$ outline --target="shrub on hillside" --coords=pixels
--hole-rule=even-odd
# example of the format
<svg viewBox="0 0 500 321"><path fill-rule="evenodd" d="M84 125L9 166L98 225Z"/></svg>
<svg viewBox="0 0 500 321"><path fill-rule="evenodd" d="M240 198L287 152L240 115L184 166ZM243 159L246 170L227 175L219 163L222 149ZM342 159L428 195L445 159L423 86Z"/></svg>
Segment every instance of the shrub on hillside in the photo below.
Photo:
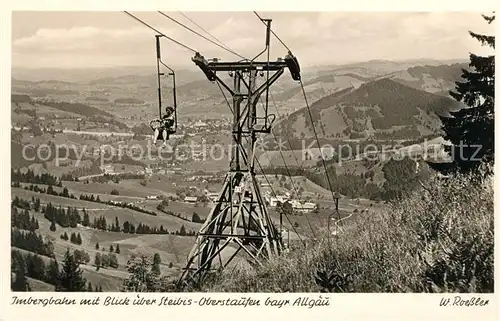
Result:
<svg viewBox="0 0 500 321"><path fill-rule="evenodd" d="M475 182L466 176L456 176L446 180L433 178L386 211L381 213L367 211L368 215L356 214L338 237L329 241L327 236L314 243L310 243L287 254L276 258L257 270L245 270L225 272L213 281L205 285L203 290L225 292L314 292L318 291L341 292L433 292L492 293L494 284L493 269L494 220L492 179L481 184ZM334 280L330 285L325 285L324 279Z"/></svg>

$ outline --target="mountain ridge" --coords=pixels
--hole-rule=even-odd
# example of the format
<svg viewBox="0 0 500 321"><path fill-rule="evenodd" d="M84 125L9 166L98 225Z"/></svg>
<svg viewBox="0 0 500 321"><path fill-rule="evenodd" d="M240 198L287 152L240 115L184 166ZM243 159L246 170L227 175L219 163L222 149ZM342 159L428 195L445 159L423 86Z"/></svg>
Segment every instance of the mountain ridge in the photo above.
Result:
<svg viewBox="0 0 500 321"><path fill-rule="evenodd" d="M451 110L459 109L461 105L453 99L413 88L388 78L382 78L378 80L363 84L358 88L347 88L336 92L312 103L310 107L315 126L321 129L321 134L331 139L373 138L386 136L390 138L392 133L399 138L416 138L415 136L437 133L440 127L438 115L445 115ZM276 130L280 135L297 138L313 137L311 122L307 110L303 108L290 114L288 118L279 123Z"/></svg>

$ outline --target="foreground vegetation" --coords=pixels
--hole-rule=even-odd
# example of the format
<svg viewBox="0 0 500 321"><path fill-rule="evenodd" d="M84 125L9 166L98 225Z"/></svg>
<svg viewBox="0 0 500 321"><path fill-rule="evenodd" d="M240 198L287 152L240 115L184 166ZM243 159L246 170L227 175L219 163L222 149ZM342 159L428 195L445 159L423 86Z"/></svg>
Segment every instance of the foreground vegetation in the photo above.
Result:
<svg viewBox="0 0 500 321"><path fill-rule="evenodd" d="M493 187L491 177L479 184L469 176L458 175L445 180L435 177L393 205L391 210L381 213L369 213L364 216L353 216L352 220L340 235L329 240L326 235L320 240L275 259L256 271L240 270L226 271L204 286L203 291L242 292L402 292L493 292L493 252L494 236Z"/></svg>

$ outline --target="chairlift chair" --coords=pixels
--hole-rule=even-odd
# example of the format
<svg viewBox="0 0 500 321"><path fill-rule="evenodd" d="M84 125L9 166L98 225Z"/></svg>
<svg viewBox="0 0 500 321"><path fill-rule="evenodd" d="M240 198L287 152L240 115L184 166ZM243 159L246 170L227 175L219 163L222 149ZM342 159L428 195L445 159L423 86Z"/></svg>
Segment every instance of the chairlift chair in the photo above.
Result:
<svg viewBox="0 0 500 321"><path fill-rule="evenodd" d="M155 119L150 122L150 126L153 131L156 131L158 129L156 140L165 141L169 139L170 135L176 133L177 129L177 111L176 88L176 84L175 73L173 69L172 69L161 60L160 39L163 35L156 35L157 67L158 91L158 98L159 118ZM164 116L162 114L162 106L161 83L161 76L166 74L160 71L160 64L169 69L168 75L172 76L173 88L173 106L166 107ZM164 132L166 133L166 137L164 137Z"/></svg>

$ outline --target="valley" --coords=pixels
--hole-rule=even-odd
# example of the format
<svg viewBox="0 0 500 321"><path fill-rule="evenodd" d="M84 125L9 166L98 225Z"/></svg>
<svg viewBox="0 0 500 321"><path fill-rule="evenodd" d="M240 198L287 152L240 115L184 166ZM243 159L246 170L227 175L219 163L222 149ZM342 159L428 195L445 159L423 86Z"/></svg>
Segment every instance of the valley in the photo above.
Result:
<svg viewBox="0 0 500 321"><path fill-rule="evenodd" d="M67 251L78 254L83 275L94 291L119 291L130 275L126 265L136 256L154 257L162 277L172 281L180 274L197 233L214 205L213 199L222 187L230 159L231 114L219 88L192 71L178 71L179 128L165 150L152 144L149 122L157 116L156 79L151 71L90 77L45 71L45 77L38 72L35 79L22 70L13 70L11 109L12 217L22 217L12 231L40 235L47 253L28 247L21 236L12 244L12 253L29 261L35 251L47 269L56 262L62 262ZM372 61L352 65L319 67L304 71L303 83L322 147L317 148L301 88L287 77L273 85L268 108L277 115L273 134L263 140L256 153L258 181L273 222L279 225L281 209L276 206L277 200L294 203L288 220L283 220L284 239L292 246L326 233L331 223L339 234L337 222L343 221L342 230L348 231L354 217L368 217L385 210L392 198L434 174L425 161L446 158L439 152L446 142L440 138L439 116L460 107L446 93L458 79L463 64L431 61L404 62ZM30 287L37 291L54 291L49 272L31 272L28 279ZM329 185L340 196L338 214ZM21 224L26 217L38 223L36 228ZM321 155L326 159L328 174L321 164ZM242 256L234 264L246 268ZM164 87L167 102L171 88ZM313 207L306 211L302 208L306 203ZM51 221L47 211L56 213Z"/></svg>

